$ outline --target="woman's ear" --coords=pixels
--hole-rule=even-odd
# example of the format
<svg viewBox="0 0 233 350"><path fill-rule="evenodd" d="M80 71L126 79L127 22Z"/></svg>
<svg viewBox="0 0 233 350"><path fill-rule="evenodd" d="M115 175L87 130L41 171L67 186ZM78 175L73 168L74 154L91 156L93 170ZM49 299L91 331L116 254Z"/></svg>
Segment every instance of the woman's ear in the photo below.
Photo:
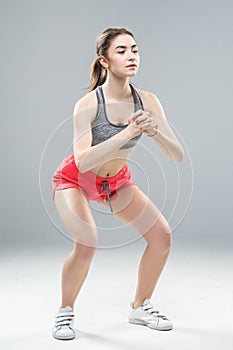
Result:
<svg viewBox="0 0 233 350"><path fill-rule="evenodd" d="M100 63L104 68L108 68L109 67L108 60L102 55L100 56L99 57L99 61Z"/></svg>

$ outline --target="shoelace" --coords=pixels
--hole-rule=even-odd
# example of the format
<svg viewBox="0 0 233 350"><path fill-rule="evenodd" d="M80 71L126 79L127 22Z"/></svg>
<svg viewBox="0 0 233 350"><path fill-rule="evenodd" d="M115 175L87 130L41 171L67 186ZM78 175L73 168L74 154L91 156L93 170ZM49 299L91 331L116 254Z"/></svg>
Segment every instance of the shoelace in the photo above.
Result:
<svg viewBox="0 0 233 350"><path fill-rule="evenodd" d="M154 316L159 317L165 319L166 319L168 318L164 315L159 314L159 311L153 308L155 307L153 305L148 303L148 304L142 306L143 310L144 310L150 313L150 314L154 314L152 315L157 314Z"/></svg>
<svg viewBox="0 0 233 350"><path fill-rule="evenodd" d="M67 313L61 313L56 316L55 323L56 327L68 326L72 326L71 325L74 319L74 314L73 312L69 312Z"/></svg>
<svg viewBox="0 0 233 350"><path fill-rule="evenodd" d="M104 180L102 183L102 184L101 188L99 192L100 194L104 191L102 190L106 190L107 192L107 197L111 212L113 212L113 209L111 204L110 195L110 183L109 185L108 181Z"/></svg>

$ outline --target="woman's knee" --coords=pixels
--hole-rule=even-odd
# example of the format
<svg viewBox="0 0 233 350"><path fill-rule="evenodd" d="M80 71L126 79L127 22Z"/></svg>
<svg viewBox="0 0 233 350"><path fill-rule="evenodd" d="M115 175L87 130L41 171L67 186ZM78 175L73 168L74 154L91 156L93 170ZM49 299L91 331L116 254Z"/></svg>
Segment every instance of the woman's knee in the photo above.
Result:
<svg viewBox="0 0 233 350"><path fill-rule="evenodd" d="M85 253L95 251L98 245L98 234L96 228L89 228L89 230L83 230L77 229L79 230L73 230L71 234L72 234L72 238L74 243L74 247L75 251L84 251Z"/></svg>
<svg viewBox="0 0 233 350"><path fill-rule="evenodd" d="M75 242L74 241L73 253L76 257L81 259L84 260L92 260L94 254L96 250L96 246L91 246L85 245Z"/></svg>
<svg viewBox="0 0 233 350"><path fill-rule="evenodd" d="M171 249L172 243L172 232L170 227L168 231L168 224L167 224L163 227L162 234L161 243L163 248L164 254L167 255L169 254Z"/></svg>
<svg viewBox="0 0 233 350"><path fill-rule="evenodd" d="M169 252L171 248L172 244L172 231L170 226L166 219L165 220L163 230L163 235L166 235L166 247L168 251Z"/></svg>
<svg viewBox="0 0 233 350"><path fill-rule="evenodd" d="M171 249L172 243L172 233L171 229L168 233L167 230L165 233L167 238L166 242L165 253L168 254L169 254Z"/></svg>
<svg viewBox="0 0 233 350"><path fill-rule="evenodd" d="M144 236L144 237L147 241L148 244L155 247L155 249L158 249L166 255L168 255L170 251L172 244L172 232L170 227L166 219L162 216L150 229Z"/></svg>

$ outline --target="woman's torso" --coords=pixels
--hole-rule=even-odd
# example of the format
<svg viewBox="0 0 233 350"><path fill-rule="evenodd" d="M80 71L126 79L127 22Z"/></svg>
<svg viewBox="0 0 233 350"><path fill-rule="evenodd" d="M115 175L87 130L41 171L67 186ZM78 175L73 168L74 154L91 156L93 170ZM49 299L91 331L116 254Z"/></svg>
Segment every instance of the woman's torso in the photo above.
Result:
<svg viewBox="0 0 233 350"><path fill-rule="evenodd" d="M110 128L115 129L118 127L119 130L116 130L115 133L119 132L125 128L123 127L127 127L128 121L129 116L138 109L141 108L143 109L143 103L140 95L138 91L134 87L132 91L133 92L129 99L123 102L119 102L114 100L106 100L105 96L103 101L100 101L101 93L103 97L103 91L102 88L98 87L99 93L97 94L96 90L89 93L91 99L90 104L95 106L94 110L94 114L91 122L97 129L95 132L98 132L98 127L103 123L106 130L105 132L112 132ZM119 149L112 154L110 159L100 166L92 168L91 171L97 175L103 177L113 177L119 172L130 157L134 150L136 145L136 141L140 138L135 138L135 142L132 142L125 145L127 148ZM96 124L99 111L101 114L101 118L99 118L99 125L97 122ZM93 135L93 139L95 139L99 135ZM101 133L101 128L99 128L99 129ZM93 128L91 132L94 132Z"/></svg>

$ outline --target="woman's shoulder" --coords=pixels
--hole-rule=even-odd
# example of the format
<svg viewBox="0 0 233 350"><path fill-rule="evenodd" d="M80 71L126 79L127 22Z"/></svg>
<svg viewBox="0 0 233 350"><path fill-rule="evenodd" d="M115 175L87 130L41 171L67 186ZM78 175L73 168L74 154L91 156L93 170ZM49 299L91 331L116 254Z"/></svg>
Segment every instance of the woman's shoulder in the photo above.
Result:
<svg viewBox="0 0 233 350"><path fill-rule="evenodd" d="M86 118L90 117L91 122L92 121L97 113L98 103L97 97L95 92L94 90L89 92L88 92L80 98L75 102L73 115L85 115L85 119Z"/></svg>
<svg viewBox="0 0 233 350"><path fill-rule="evenodd" d="M159 102L159 98L156 95L156 94L150 91L143 90L136 87L137 88L135 88L139 95L141 99L145 110L153 111L157 111L161 113L164 113L164 111L160 101Z"/></svg>
<svg viewBox="0 0 233 350"><path fill-rule="evenodd" d="M96 93L93 89L93 91L88 92L80 98L75 102L75 106L77 106L80 110L96 106L97 100Z"/></svg>

